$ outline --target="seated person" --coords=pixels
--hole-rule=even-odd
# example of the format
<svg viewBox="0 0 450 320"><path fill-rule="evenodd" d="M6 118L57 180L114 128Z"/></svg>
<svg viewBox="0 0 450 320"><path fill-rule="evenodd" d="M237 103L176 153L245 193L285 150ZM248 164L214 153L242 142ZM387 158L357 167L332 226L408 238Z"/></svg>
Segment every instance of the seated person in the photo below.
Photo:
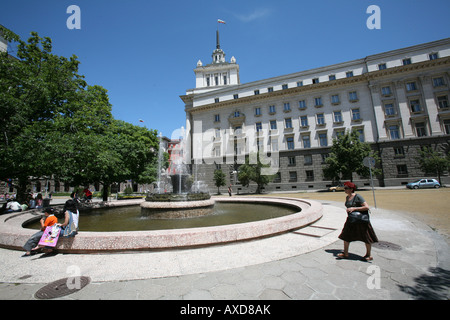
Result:
<svg viewBox="0 0 450 320"><path fill-rule="evenodd" d="M36 247L45 231L46 227L51 226L52 226L58 222L58 221L54 214L54 209L50 208L46 208L43 212L45 216L40 220L41 227L40 231L32 235L28 241L27 241L23 247L26 251L26 253L22 256L25 257L31 256L32 249Z"/></svg>
<svg viewBox="0 0 450 320"><path fill-rule="evenodd" d="M85 199L90 200L92 200L92 192L86 187L83 191L85 195Z"/></svg>
<svg viewBox="0 0 450 320"><path fill-rule="evenodd" d="M36 195L36 208L43 208L43 197L41 193L38 193L37 197Z"/></svg>
<svg viewBox="0 0 450 320"><path fill-rule="evenodd" d="M16 201L12 199L8 199L5 210L5 213L20 212L22 211L22 208L20 204Z"/></svg>

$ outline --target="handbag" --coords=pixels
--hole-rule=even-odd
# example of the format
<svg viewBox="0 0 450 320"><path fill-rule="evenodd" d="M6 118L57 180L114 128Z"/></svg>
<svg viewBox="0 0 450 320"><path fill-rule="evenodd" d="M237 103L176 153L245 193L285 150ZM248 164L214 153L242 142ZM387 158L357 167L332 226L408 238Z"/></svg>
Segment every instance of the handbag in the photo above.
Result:
<svg viewBox="0 0 450 320"><path fill-rule="evenodd" d="M371 220L369 218L369 214L366 210L366 212L352 211L354 212L348 213L348 221L351 223L367 223Z"/></svg>
<svg viewBox="0 0 450 320"><path fill-rule="evenodd" d="M349 223L366 223L370 222L369 213L368 211L364 211L362 212L358 211L354 211L349 213L348 212L348 216L347 221L348 219ZM353 199L352 207L355 203L356 194L355 197Z"/></svg>

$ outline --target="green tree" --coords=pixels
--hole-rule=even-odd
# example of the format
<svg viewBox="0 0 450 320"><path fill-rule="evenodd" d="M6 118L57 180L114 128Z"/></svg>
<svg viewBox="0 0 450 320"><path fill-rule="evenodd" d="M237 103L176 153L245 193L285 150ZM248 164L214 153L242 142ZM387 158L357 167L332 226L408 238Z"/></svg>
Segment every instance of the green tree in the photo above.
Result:
<svg viewBox="0 0 450 320"><path fill-rule="evenodd" d="M450 154L445 155L443 151L434 150L429 147L425 147L420 150L419 155L417 158L419 164L422 171L426 173L433 173L437 175L439 183L442 185L441 180L441 176L444 172L449 170L450 166Z"/></svg>
<svg viewBox="0 0 450 320"><path fill-rule="evenodd" d="M257 185L256 193L261 193L262 188L270 182L273 176L263 174L262 169L270 167L270 166L261 162L260 155L258 152L256 155L252 154L246 158L245 164L241 165L238 172L238 179L242 185L248 187L251 181L255 182ZM256 164L250 164L250 159L256 159Z"/></svg>
<svg viewBox="0 0 450 320"><path fill-rule="evenodd" d="M369 156L375 158L377 165L379 158L375 152L371 149L370 144L360 141L359 132L355 130L352 131L348 131L344 134L333 139L333 143L329 157L326 160L326 164L323 170L324 176L329 179L339 181L343 179L347 179L353 182L353 174L354 172L361 176L370 176L369 168L363 165L363 159ZM372 172L375 176L380 173L380 169L372 168Z"/></svg>
<svg viewBox="0 0 450 320"><path fill-rule="evenodd" d="M215 185L218 189L218 193L220 196L220 187L226 185L226 176L221 169L217 169L214 172L214 174L213 178Z"/></svg>
<svg viewBox="0 0 450 320"><path fill-rule="evenodd" d="M156 174L155 154L159 148L155 130L150 130L114 119L111 113L111 106L106 90L99 86L88 86L78 71L79 62L75 55L69 59L52 54L51 38L41 38L34 31L26 44L17 36L0 26L8 41L18 41L18 59L9 57L6 53L0 53L0 103L2 116L0 120L0 181L9 178L18 180L17 186L19 202L24 200L30 177L51 177L73 185L84 185L98 182L104 185L102 198L106 201L110 183L131 179L141 183L154 181Z"/></svg>
<svg viewBox="0 0 450 320"><path fill-rule="evenodd" d="M6 53L0 53L0 104L1 108L0 129L1 133L0 148L0 179L13 178L18 180L18 199L23 202L30 176L35 177L50 176L54 167L53 155L50 148L51 144L47 137L49 133L53 132L56 118L63 114L68 114L78 100L80 91L84 90L86 83L78 73L79 63L75 55L69 59L52 54L52 44L50 38L40 38L34 31L26 43L7 29L0 27L7 41L18 41L17 52L18 59L12 58Z"/></svg>

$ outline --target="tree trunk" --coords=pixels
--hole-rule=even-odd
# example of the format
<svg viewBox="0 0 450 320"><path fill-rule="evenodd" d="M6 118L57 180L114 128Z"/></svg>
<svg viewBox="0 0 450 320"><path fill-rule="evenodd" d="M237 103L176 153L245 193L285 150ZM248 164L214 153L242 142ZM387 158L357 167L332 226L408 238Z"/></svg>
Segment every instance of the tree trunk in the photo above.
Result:
<svg viewBox="0 0 450 320"><path fill-rule="evenodd" d="M27 198L27 187L29 183L29 181L28 177L19 177L18 181L17 190L16 201L22 204L23 204L26 202Z"/></svg>
<svg viewBox="0 0 450 320"><path fill-rule="evenodd" d="M105 203L106 202L108 201L109 185L110 187L109 183L104 183L103 186L102 199Z"/></svg>

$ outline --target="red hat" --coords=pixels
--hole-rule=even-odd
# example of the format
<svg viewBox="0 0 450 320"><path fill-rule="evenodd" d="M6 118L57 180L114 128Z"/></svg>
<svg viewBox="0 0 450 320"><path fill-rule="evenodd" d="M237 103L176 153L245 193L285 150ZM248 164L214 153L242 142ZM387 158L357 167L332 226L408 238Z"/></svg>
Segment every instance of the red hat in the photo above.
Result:
<svg viewBox="0 0 450 320"><path fill-rule="evenodd" d="M355 184L349 181L347 182L346 183L345 181L344 186L351 188L349 189L353 189L353 191L356 191L357 188Z"/></svg>

